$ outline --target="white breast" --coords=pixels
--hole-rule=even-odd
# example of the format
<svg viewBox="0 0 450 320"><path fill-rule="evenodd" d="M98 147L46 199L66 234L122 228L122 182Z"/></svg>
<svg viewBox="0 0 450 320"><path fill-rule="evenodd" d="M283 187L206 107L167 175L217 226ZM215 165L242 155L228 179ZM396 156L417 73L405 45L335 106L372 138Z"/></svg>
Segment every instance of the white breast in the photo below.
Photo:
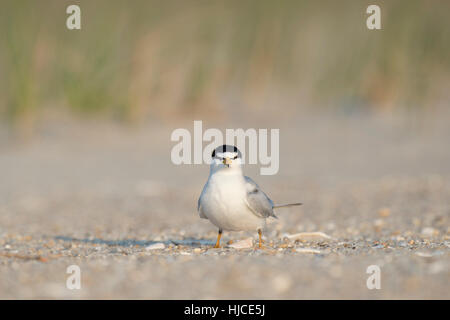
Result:
<svg viewBox="0 0 450 320"><path fill-rule="evenodd" d="M229 174L218 172L210 176L205 188L204 193L200 201L200 204L203 215L207 217L212 223L222 230L237 231L245 230L254 231L265 226L265 219L256 216L247 206L245 200L247 191L245 185L245 181L242 175Z"/></svg>

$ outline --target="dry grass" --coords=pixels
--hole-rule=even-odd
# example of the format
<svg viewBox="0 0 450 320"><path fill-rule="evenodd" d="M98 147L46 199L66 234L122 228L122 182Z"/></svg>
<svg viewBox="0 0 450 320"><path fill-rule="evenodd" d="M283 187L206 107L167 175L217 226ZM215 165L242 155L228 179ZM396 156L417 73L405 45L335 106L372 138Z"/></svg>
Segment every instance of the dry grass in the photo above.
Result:
<svg viewBox="0 0 450 320"><path fill-rule="evenodd" d="M13 1L5 0L0 11L0 113L3 118L27 127L48 110L66 109L89 115L98 114L120 119L139 120L163 114L171 115L192 112L217 111L226 106L237 104L252 107L282 101L285 106L299 107L306 104L317 106L331 106L336 109L371 108L428 108L449 89L450 37L448 1L433 1L433 5L424 1L378 1L382 9L382 31L368 31L365 26L367 3L355 1L281 1L135 1L131 4L120 1L78 1L82 10L82 31L70 31L65 28L67 2L54 0L40 1Z"/></svg>

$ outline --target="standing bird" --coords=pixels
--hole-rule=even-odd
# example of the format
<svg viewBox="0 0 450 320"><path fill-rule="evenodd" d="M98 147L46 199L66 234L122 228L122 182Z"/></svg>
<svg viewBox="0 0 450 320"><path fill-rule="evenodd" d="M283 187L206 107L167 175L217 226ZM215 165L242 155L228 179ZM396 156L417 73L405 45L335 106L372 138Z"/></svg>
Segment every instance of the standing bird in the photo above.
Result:
<svg viewBox="0 0 450 320"><path fill-rule="evenodd" d="M257 231L259 236L259 248L262 248L262 231L266 224L266 219L269 217L277 218L272 210L276 208L300 205L302 203L296 203L281 205L274 205L273 201L266 195L252 179L244 175L242 169L242 155L236 146L224 145L215 149L212 153L212 159L209 177L198 200L198 212L200 217L208 220L219 228L217 240L214 248L220 248L220 240L223 230L232 231Z"/></svg>

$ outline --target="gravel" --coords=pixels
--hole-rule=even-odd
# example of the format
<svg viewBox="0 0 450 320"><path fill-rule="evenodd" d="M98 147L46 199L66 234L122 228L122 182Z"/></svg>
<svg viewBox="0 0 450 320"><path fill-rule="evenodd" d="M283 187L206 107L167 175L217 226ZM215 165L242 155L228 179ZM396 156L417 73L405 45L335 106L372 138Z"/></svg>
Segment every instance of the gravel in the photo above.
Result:
<svg viewBox="0 0 450 320"><path fill-rule="evenodd" d="M25 143L3 138L0 159L0 299L57 298L71 299L88 298L112 299L121 298L148 299L297 299L312 298L377 299L381 298L424 299L449 299L450 261L450 149L448 145L450 128L440 116L425 119L419 130L394 117L378 118L373 116L331 117L309 115L275 121L275 126L262 122L259 127L279 127L281 135L280 173L274 176L258 176L258 166L249 166L245 169L276 202L302 201L304 206L277 210L278 220L272 220L264 234L264 250L257 249L257 234L224 232L222 239L223 248L213 249L217 230L208 221L200 219L196 212L196 201L208 174L207 166L175 166L170 161L170 132L177 127L193 128L188 121L172 126L155 125L131 130L108 124L82 124L46 125L33 140ZM79 265L81 272L81 290L69 290L66 286L69 265ZM367 267L378 265L381 271L381 289L368 290L367 285ZM232 244L252 236L253 247L232 248ZM321 232L320 236L301 237L304 232ZM247 127L244 121L235 125ZM212 122L207 127L221 126Z"/></svg>

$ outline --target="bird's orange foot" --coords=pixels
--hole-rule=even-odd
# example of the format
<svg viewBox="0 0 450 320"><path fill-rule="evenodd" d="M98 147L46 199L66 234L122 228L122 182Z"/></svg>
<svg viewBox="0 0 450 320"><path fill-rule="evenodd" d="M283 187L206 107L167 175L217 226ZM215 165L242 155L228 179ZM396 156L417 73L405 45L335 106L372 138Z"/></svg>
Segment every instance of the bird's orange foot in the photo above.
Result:
<svg viewBox="0 0 450 320"><path fill-rule="evenodd" d="M260 229L258 229L259 240L258 247L260 249L267 249L266 247L262 245L265 241L262 238L262 230Z"/></svg>

